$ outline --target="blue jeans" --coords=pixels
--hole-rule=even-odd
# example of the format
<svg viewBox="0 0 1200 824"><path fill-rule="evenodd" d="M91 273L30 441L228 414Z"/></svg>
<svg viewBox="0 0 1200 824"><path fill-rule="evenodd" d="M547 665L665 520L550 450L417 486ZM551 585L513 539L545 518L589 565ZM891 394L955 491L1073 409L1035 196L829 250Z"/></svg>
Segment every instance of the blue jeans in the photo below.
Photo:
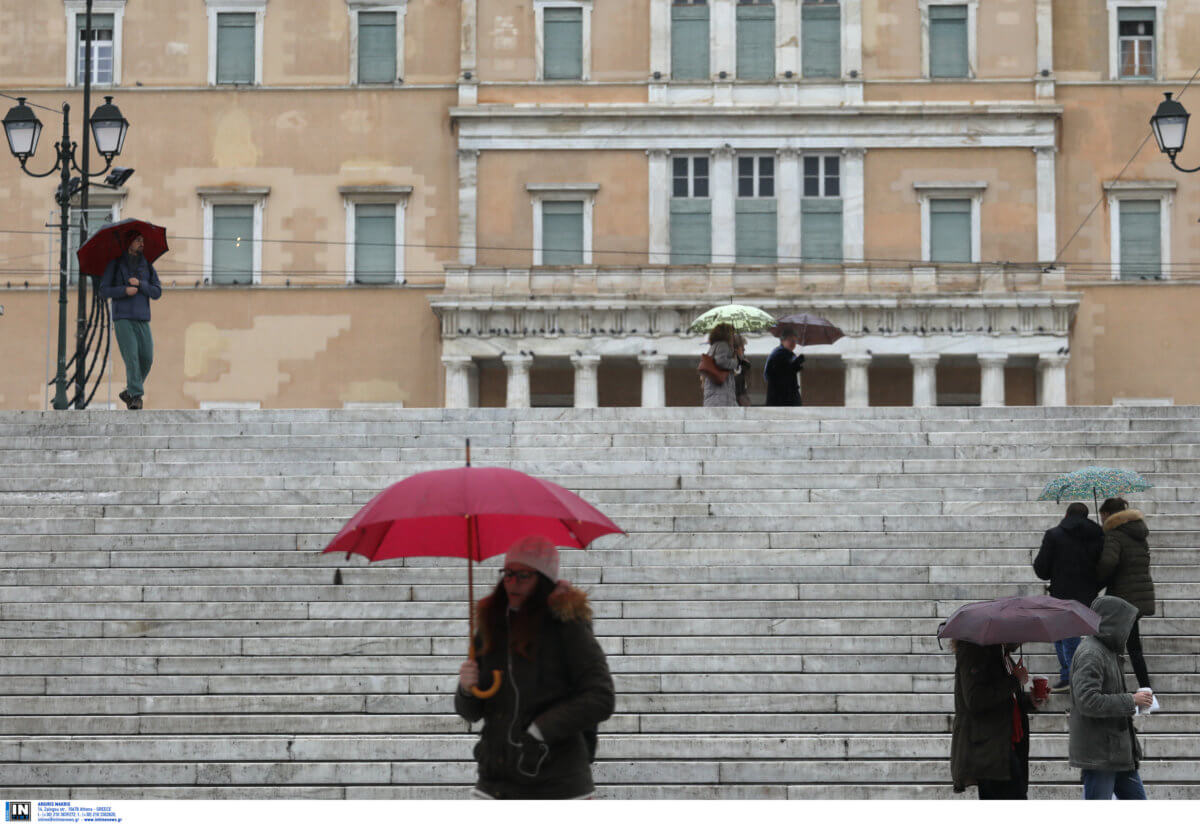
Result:
<svg viewBox="0 0 1200 824"><path fill-rule="evenodd" d="M1147 800L1145 790L1137 770L1120 772L1082 769L1082 778L1085 800L1109 800L1115 795L1118 800Z"/></svg>
<svg viewBox="0 0 1200 824"><path fill-rule="evenodd" d="M1069 668L1075 652L1081 642L1081 638L1077 637L1072 637L1055 641L1054 644L1060 665L1060 680L1064 682L1069 682Z"/></svg>

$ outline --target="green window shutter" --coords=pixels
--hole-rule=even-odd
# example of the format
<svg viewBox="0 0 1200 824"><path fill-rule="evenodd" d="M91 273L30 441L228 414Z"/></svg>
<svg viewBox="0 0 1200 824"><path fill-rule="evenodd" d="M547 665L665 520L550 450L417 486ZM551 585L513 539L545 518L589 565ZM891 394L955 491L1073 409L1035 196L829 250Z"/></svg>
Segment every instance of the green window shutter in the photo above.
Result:
<svg viewBox="0 0 1200 824"><path fill-rule="evenodd" d="M736 36L737 62L736 72L739 79L773 79L775 75L775 10L773 5L738 5L737 10Z"/></svg>
<svg viewBox="0 0 1200 824"><path fill-rule="evenodd" d="M78 259L76 254L81 244L82 229L80 225L81 209L75 206L71 206L69 214L70 232L69 236L70 242L68 257L69 271L69 281L72 285L77 283L79 270ZM99 228L104 225L112 222L112 214L113 210L111 206L89 206L87 213L87 227L88 237L94 236Z"/></svg>
<svg viewBox="0 0 1200 824"><path fill-rule="evenodd" d="M840 263L843 258L843 236L842 203L840 199L832 198L812 199L804 198L802 202L801 236L802 240L802 258L805 263Z"/></svg>
<svg viewBox="0 0 1200 824"><path fill-rule="evenodd" d="M929 60L930 76L936 78L964 78L969 76L967 14L967 6L952 5L954 6L929 6Z"/></svg>
<svg viewBox="0 0 1200 824"><path fill-rule="evenodd" d="M836 4L804 5L802 9L802 77L838 77L841 71L840 64L841 39L840 8Z"/></svg>
<svg viewBox="0 0 1200 824"><path fill-rule="evenodd" d="M235 281L243 286L253 282L253 241L254 207L250 205L214 205L212 209L213 236L212 241L212 284L230 284Z"/></svg>
<svg viewBox="0 0 1200 824"><path fill-rule="evenodd" d="M706 264L711 262L711 237L712 233L711 198L673 198L671 202L670 243L670 263L674 265L691 264Z"/></svg>
<svg viewBox="0 0 1200 824"><path fill-rule="evenodd" d="M544 13L544 78L548 80L563 79L581 79L583 46L582 39L582 8L545 8Z"/></svg>
<svg viewBox="0 0 1200 824"><path fill-rule="evenodd" d="M1161 205L1159 201L1122 200L1119 204L1120 258L1120 279L1138 279L1144 277L1158 277L1162 275L1161 262Z"/></svg>
<svg viewBox="0 0 1200 824"><path fill-rule="evenodd" d="M355 282L369 284L395 283L396 277L396 204L355 204Z"/></svg>
<svg viewBox="0 0 1200 824"><path fill-rule="evenodd" d="M1148 7L1118 7L1118 23L1131 22L1150 22L1152 23L1156 21L1156 9L1152 6Z"/></svg>
<svg viewBox="0 0 1200 824"><path fill-rule="evenodd" d="M216 82L220 84L252 84L255 79L255 39L256 15L252 13L218 13L217 19Z"/></svg>
<svg viewBox="0 0 1200 824"><path fill-rule="evenodd" d="M971 262L971 216L972 202L968 199L932 199L930 203L930 259L934 262Z"/></svg>
<svg viewBox="0 0 1200 824"><path fill-rule="evenodd" d="M671 61L671 74L673 80L707 80L710 76L710 41L709 10L707 5L672 6Z"/></svg>
<svg viewBox="0 0 1200 824"><path fill-rule="evenodd" d="M583 263L584 225L584 205L582 201L543 201L542 206L543 231L542 236L542 257L543 265L567 265Z"/></svg>
<svg viewBox="0 0 1200 824"><path fill-rule="evenodd" d="M737 263L756 264L766 264L775 263L777 259L777 211L775 198L755 198L753 199L739 199L736 204L735 227L736 259Z"/></svg>
<svg viewBox="0 0 1200 824"><path fill-rule="evenodd" d="M358 12L358 83L391 83L396 81L398 76L397 55L397 24L395 12Z"/></svg>

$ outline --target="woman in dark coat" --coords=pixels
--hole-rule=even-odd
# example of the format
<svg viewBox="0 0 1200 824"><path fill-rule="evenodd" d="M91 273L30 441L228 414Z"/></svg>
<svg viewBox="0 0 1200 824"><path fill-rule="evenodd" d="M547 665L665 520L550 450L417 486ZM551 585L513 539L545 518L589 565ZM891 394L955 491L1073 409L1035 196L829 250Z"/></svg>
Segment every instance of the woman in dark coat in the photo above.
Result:
<svg viewBox="0 0 1200 824"><path fill-rule="evenodd" d="M1150 554L1147 540L1149 531L1141 511L1128 508L1128 503L1123 498L1108 498L1101 506L1099 511L1103 521L1104 541L1096 572L1098 581L1105 587L1107 595L1121 598L1138 608L1138 616L1128 637L1126 648L1140 688L1152 686L1145 662L1139 631L1141 617L1155 614L1155 591L1150 572Z"/></svg>
<svg viewBox="0 0 1200 824"><path fill-rule="evenodd" d="M1022 687L1030 679L1024 664L1012 662L1002 645L982 646L958 639L952 643L956 657L955 680L955 708L951 752L951 773L955 792L962 792L971 784L977 785L980 800L1022 800L1027 799L1029 747L1029 729L1028 712L1037 708Z"/></svg>
<svg viewBox="0 0 1200 824"><path fill-rule="evenodd" d="M588 797L595 791L591 771L598 725L611 716L615 704L613 683L603 653L591 630L591 612L585 593L558 579L558 552L546 539L536 537L519 540L507 553L502 578L492 594L478 602L478 632L475 640L476 660L463 663L455 696L456 713L471 722L483 719L484 725L474 754L479 768L475 796L494 799L568 799ZM488 688L493 670L502 672L501 687L494 696L480 700L470 690L480 684L480 670Z"/></svg>

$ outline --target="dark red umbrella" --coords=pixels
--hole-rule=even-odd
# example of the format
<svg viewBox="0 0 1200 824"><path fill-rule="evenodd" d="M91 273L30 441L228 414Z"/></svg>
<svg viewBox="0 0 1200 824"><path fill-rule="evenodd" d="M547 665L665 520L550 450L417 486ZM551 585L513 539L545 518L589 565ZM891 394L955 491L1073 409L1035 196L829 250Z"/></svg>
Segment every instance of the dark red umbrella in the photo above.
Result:
<svg viewBox="0 0 1200 824"><path fill-rule="evenodd" d="M423 472L392 485L371 499L337 534L323 552L357 553L372 561L403 557L438 556L468 558L470 639L474 639L473 563L504 553L517 539L540 534L556 546L582 548L603 535L624 532L598 510L564 487L507 468L471 467L468 441L466 467ZM493 672L493 688L479 697L489 697L500 685L500 672ZM469 641L469 654L474 658L474 644Z"/></svg>
<svg viewBox="0 0 1200 824"><path fill-rule="evenodd" d="M799 337L801 346L810 345L830 344L845 336L841 330L826 319L806 313L801 313L779 318L769 330L773 335L780 337L786 332L793 332Z"/></svg>
<svg viewBox="0 0 1200 824"><path fill-rule="evenodd" d="M1095 634L1099 629L1101 618L1097 613L1077 601L1059 599L1044 595L1010 597L963 605L939 626L938 637L964 640L983 646L998 644L1013 644L1036 641L1052 642L1066 638Z"/></svg>
<svg viewBox="0 0 1200 824"><path fill-rule="evenodd" d="M81 246L77 253L80 272L96 278L102 277L108 263L125 253L133 234L141 234L144 240L143 254L147 261L152 263L168 250L166 228L137 219L126 219L116 223L104 225Z"/></svg>

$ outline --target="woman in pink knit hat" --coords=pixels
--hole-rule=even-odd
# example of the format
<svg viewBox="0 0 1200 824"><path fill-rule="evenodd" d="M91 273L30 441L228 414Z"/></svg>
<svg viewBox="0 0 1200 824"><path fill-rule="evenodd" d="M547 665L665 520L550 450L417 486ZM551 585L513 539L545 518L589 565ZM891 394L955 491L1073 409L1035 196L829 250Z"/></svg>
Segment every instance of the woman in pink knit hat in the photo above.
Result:
<svg viewBox="0 0 1200 824"><path fill-rule="evenodd" d="M605 657L591 630L591 610L585 593L559 579L559 552L544 537L532 536L516 541L506 555L500 583L490 595L480 600L477 611L476 660L462 664L454 702L457 713L470 722L485 720L480 741L473 751L479 767L475 796L493 799L567 799L588 797L595 791L590 767L595 751L597 726L613 714L614 688ZM469 691L480 684L480 672L491 673L494 669L503 672L500 690L490 698L480 700Z"/></svg>

